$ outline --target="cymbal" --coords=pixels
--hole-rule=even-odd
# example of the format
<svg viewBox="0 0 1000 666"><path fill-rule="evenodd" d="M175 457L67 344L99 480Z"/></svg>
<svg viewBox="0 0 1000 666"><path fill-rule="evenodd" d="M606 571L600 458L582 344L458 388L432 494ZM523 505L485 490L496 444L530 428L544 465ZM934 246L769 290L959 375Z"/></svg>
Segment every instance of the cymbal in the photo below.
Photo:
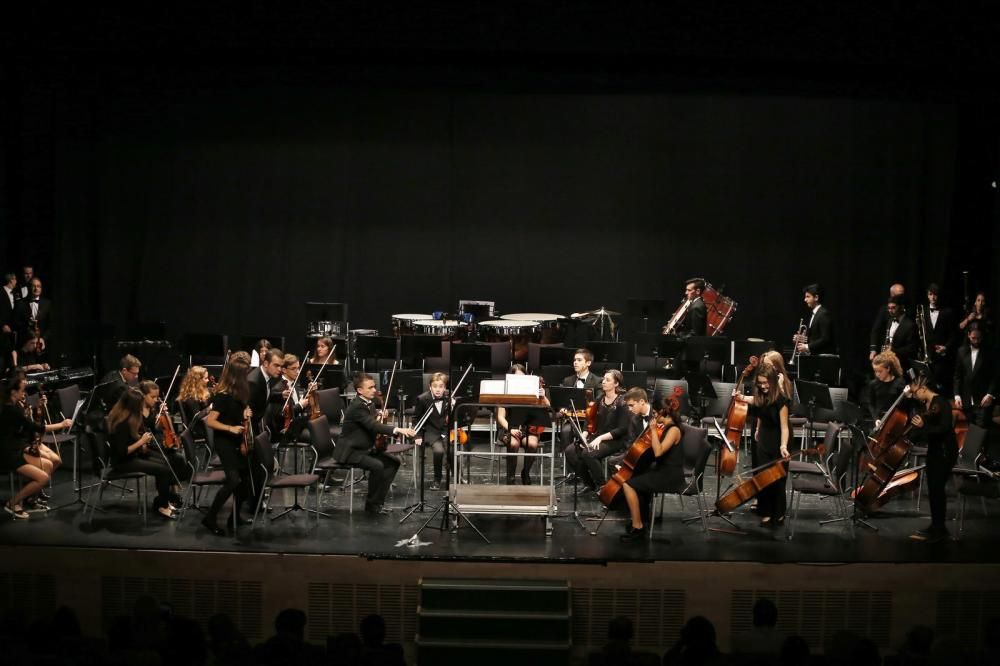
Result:
<svg viewBox="0 0 1000 666"><path fill-rule="evenodd" d="M621 316L620 312L609 310L602 306L595 310L570 315L575 318L577 317L592 316Z"/></svg>

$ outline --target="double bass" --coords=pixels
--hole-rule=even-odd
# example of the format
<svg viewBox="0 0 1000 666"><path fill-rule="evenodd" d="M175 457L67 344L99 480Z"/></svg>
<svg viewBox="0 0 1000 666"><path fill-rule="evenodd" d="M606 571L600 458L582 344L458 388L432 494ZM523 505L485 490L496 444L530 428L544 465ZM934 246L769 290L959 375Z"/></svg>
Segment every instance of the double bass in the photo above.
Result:
<svg viewBox="0 0 1000 666"><path fill-rule="evenodd" d="M740 447L749 409L748 403L732 398L725 419L725 445L721 447L718 468L721 476L729 476L733 474L738 463ZM748 377L759 366L759 358L755 356L750 356L747 364L736 383L736 390L739 390Z"/></svg>

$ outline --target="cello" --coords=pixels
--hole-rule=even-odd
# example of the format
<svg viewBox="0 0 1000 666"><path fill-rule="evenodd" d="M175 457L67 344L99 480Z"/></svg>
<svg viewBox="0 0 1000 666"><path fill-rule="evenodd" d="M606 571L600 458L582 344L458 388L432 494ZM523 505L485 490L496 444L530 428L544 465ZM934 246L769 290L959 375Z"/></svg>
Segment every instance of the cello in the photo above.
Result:
<svg viewBox="0 0 1000 666"><path fill-rule="evenodd" d="M909 452L910 442L906 439L912 426L908 411L902 407L903 399L910 396L910 386L906 387L882 417L878 426L869 436L868 457L863 459L868 472L859 487L855 490L854 500L858 507L868 513L878 509L880 496L894 478L898 469L905 460ZM912 369L910 374L912 382L914 375Z"/></svg>
<svg viewBox="0 0 1000 666"><path fill-rule="evenodd" d="M791 459L791 455L775 461L771 461L750 470L750 478L740 483L734 484L716 501L716 508L721 513L729 513L758 495L762 491L769 486L787 476L787 461ZM793 455L815 455L822 456L825 452L825 446L821 444L815 448L798 451Z"/></svg>
<svg viewBox="0 0 1000 666"><path fill-rule="evenodd" d="M730 403L725 419L725 446L720 447L720 456L718 464L720 476L730 476L735 471L739 457L739 451L746 422L749 408L748 403L738 400L734 396ZM735 390L739 390L748 377L759 365L759 357L750 355L748 362L736 383Z"/></svg>

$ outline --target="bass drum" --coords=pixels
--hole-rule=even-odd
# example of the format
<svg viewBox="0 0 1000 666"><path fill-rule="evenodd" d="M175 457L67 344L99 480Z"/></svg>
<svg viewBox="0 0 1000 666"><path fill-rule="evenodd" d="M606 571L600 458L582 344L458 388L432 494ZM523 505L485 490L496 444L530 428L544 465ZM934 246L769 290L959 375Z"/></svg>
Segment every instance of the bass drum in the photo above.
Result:
<svg viewBox="0 0 1000 666"><path fill-rule="evenodd" d="M512 357L515 362L524 363L528 357L528 346L539 327L539 322L526 320L512 320L499 320L483 321L478 324L479 338L486 342L510 342L512 349Z"/></svg>
<svg viewBox="0 0 1000 666"><path fill-rule="evenodd" d="M467 329L467 325L463 322L456 320L439 320L428 319L424 320L418 320L413 322L413 333L421 335L437 335L448 341L460 341L464 340Z"/></svg>
<svg viewBox="0 0 1000 666"><path fill-rule="evenodd" d="M702 293L702 298L706 306L706 336L713 336L722 335L725 328L732 318L737 308L737 303L730 297L723 295L710 284L706 282L705 288Z"/></svg>
<svg viewBox="0 0 1000 666"><path fill-rule="evenodd" d="M413 327L414 322L422 320L429 320L433 317L429 314L393 314L391 318L393 331L395 336L415 334Z"/></svg>
<svg viewBox="0 0 1000 666"><path fill-rule="evenodd" d="M538 327L533 334L532 342L547 344L555 344L563 342L566 336L566 329L563 323L566 318L562 315L550 313L512 313L501 316L500 320L511 321L528 321L537 322Z"/></svg>

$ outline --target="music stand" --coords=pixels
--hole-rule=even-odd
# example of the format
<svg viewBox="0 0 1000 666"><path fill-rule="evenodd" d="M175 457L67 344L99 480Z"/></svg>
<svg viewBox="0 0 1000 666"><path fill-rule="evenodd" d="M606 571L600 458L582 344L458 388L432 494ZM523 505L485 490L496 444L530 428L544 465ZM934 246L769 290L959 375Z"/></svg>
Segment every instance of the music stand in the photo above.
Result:
<svg viewBox="0 0 1000 666"><path fill-rule="evenodd" d="M647 390L647 371L623 371L624 384L623 386L626 390L630 388L637 387L642 388Z"/></svg>
<svg viewBox="0 0 1000 666"><path fill-rule="evenodd" d="M392 360L394 361L398 359L397 350L398 339L393 336L359 336L354 341L354 348L357 358L361 359L363 369L365 366L365 361L370 358L375 359L375 367L376 373L379 369L379 360Z"/></svg>
<svg viewBox="0 0 1000 666"><path fill-rule="evenodd" d="M539 348L539 368L551 365L571 365L576 352L575 348L552 346L554 347L543 347Z"/></svg>
<svg viewBox="0 0 1000 666"><path fill-rule="evenodd" d="M585 348L589 349L594 356L594 361L606 364L610 364L619 363L619 371L626 360L627 346L625 342L600 341L594 340L585 342Z"/></svg>
<svg viewBox="0 0 1000 666"><path fill-rule="evenodd" d="M187 354L189 365L195 365L194 359L212 359L221 362L225 359L229 343L228 336L212 333L186 333L183 337L182 342L183 350ZM205 365L206 361L197 364Z"/></svg>
<svg viewBox="0 0 1000 666"><path fill-rule="evenodd" d="M804 404L808 411L805 434L806 449L812 444L813 429L816 408L821 408L832 411L834 407L828 384L814 382L798 379L795 384L800 404Z"/></svg>
<svg viewBox="0 0 1000 666"><path fill-rule="evenodd" d="M766 352L775 349L775 345L774 341L751 339L745 340L733 340L733 355L734 361L733 365L745 364L749 357L754 356L760 357Z"/></svg>
<svg viewBox="0 0 1000 666"><path fill-rule="evenodd" d="M403 410L414 406L415 400L424 391L423 380L423 373L421 369L397 370L394 383L394 394L385 396L387 409L399 409L400 417ZM391 371L381 371L381 375L383 379L382 386L387 387L388 382ZM402 402L402 407L400 410L400 402Z"/></svg>
<svg viewBox="0 0 1000 666"><path fill-rule="evenodd" d="M298 383L299 387L303 389L307 389L310 382L309 377L318 378L317 384L319 389L340 388L343 395L347 380L346 376L341 366L335 366L328 363L324 370L322 364L307 363L299 374ZM322 375L319 374L322 369Z"/></svg>
<svg viewBox="0 0 1000 666"><path fill-rule="evenodd" d="M541 368L539 374L546 387L552 387L559 386L564 378L574 375L572 366L564 365L549 365Z"/></svg>
<svg viewBox="0 0 1000 666"><path fill-rule="evenodd" d="M324 302L305 302L304 304L307 322L322 321L333 321L348 322L348 303Z"/></svg>
<svg viewBox="0 0 1000 666"><path fill-rule="evenodd" d="M586 389L581 388L557 386L552 386L549 390L549 400L554 412L564 409L570 412L586 409L587 403Z"/></svg>
<svg viewBox="0 0 1000 666"><path fill-rule="evenodd" d="M469 314L474 322L486 321L492 319L495 303L491 301L481 301L459 300L459 314Z"/></svg>
<svg viewBox="0 0 1000 666"><path fill-rule="evenodd" d="M688 365L705 362L717 362L721 364L732 364L732 344L730 338L719 336L691 336L686 338L685 361Z"/></svg>
<svg viewBox="0 0 1000 666"><path fill-rule="evenodd" d="M830 386L840 386L840 374L841 358L837 355L823 355L802 355L797 359L798 377L809 382L816 382Z"/></svg>
<svg viewBox="0 0 1000 666"><path fill-rule="evenodd" d="M650 299L628 298L626 301L626 315L632 320L642 320L642 324L641 331L635 331L638 333L647 333L648 329L648 320L652 319L656 322L667 321L666 306L664 299Z"/></svg>
<svg viewBox="0 0 1000 666"><path fill-rule="evenodd" d="M405 335L400 337L400 358L405 365L424 369L424 362L426 358L437 358L443 356L443 340L441 336L433 335Z"/></svg>
<svg viewBox="0 0 1000 666"><path fill-rule="evenodd" d="M688 383L689 403L691 408L692 416L696 423L700 424L705 409L709 402L718 398L711 377L706 373L699 371L691 371L683 375Z"/></svg>
<svg viewBox="0 0 1000 666"><path fill-rule="evenodd" d="M484 368L488 369L492 367L491 360L492 352L490 347L484 344L470 343L459 343L453 342L451 345L450 368L464 368L471 364L476 368Z"/></svg>

